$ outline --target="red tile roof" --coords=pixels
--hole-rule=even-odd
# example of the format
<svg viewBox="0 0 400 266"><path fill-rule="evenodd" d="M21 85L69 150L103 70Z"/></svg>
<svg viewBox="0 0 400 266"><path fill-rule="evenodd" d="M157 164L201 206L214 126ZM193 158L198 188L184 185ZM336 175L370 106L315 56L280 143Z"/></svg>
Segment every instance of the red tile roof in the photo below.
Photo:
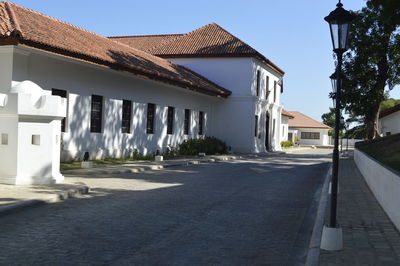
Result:
<svg viewBox="0 0 400 266"><path fill-rule="evenodd" d="M282 109L281 115L288 117L289 119L293 119L294 117L290 112L284 109Z"/></svg>
<svg viewBox="0 0 400 266"><path fill-rule="evenodd" d="M161 35L152 35L130 36L123 36L109 37L110 39L121 42L130 46L137 49L147 52L159 46L162 46L163 44L175 39L183 35L184 34L165 34Z"/></svg>
<svg viewBox="0 0 400 266"><path fill-rule="evenodd" d="M227 97L232 93L194 72L186 68L126 45L53 18L8 2L0 2L0 45L21 45L36 48L100 65L116 70L130 72L140 77L154 80L170 84L184 88L215 96Z"/></svg>
<svg viewBox="0 0 400 266"><path fill-rule="evenodd" d="M290 112L294 117L294 118L289 120L289 128L315 128L326 129L330 129L332 128L328 126L305 115L299 112L295 111L290 111Z"/></svg>
<svg viewBox="0 0 400 266"><path fill-rule="evenodd" d="M186 34L176 35L175 38L163 39L162 43L148 47L141 46L141 42L145 36L149 39L158 38L159 35L138 36L127 36L122 38L112 37L126 44L131 45L136 48L141 49L152 54L165 58L184 57L254 57L268 65L282 75L285 72L253 48L215 23L211 23Z"/></svg>
<svg viewBox="0 0 400 266"><path fill-rule="evenodd" d="M382 118L389 115L394 113L400 111L400 104L397 105L392 107L385 110L381 112L380 111L379 118Z"/></svg>

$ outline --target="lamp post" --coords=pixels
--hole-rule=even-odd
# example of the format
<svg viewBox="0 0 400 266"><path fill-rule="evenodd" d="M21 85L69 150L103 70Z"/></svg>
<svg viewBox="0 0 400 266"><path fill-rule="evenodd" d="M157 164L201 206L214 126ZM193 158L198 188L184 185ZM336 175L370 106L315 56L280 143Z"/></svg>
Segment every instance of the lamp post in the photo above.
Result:
<svg viewBox="0 0 400 266"><path fill-rule="evenodd" d="M340 125L341 112L340 108L341 92L341 81L342 61L343 53L348 49L347 44L349 25L354 18L354 16L348 11L343 8L343 4L339 1L336 8L324 19L329 23L330 31L333 47L333 51L336 53L338 62L335 74L336 72L335 115L335 133L333 157L332 175L331 184L331 195L330 214L329 225L325 225L324 228L321 243L321 248L327 250L338 250L342 249L343 244L341 228L337 225L337 202L338 180L339 158L338 141Z"/></svg>

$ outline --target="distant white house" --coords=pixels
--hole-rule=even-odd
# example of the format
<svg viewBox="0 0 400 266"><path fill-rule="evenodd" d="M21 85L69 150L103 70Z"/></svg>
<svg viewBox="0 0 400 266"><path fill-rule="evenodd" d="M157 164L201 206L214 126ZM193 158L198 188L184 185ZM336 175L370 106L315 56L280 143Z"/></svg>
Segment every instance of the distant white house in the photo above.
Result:
<svg viewBox="0 0 400 266"><path fill-rule="evenodd" d="M289 120L289 131L288 138L293 140L297 137L300 145L318 145L325 146L330 144L330 138L328 132L332 128L328 126L307 116L302 113L295 111L288 112L295 118Z"/></svg>
<svg viewBox="0 0 400 266"><path fill-rule="evenodd" d="M280 96L283 91L282 80L284 73L279 67L251 47L216 24L212 23L192 32L185 34L107 38L9 2L0 2L0 93L8 93L13 85L24 81L30 81L43 88L45 94L58 96L66 99L66 117L62 120L61 149L61 160L82 159L84 152L89 151L91 158L129 156L135 149L145 154L159 150L165 150L167 146L175 146L187 139L214 136L226 142L233 152L259 153L269 150L279 150L282 133ZM136 39L137 44L123 42Z"/></svg>
<svg viewBox="0 0 400 266"><path fill-rule="evenodd" d="M379 129L382 136L388 136L394 134L400 133L400 104L395 106L384 111L380 112L379 117L378 123L379 125Z"/></svg>
<svg viewBox="0 0 400 266"><path fill-rule="evenodd" d="M294 117L291 113L284 109L282 109L281 118L281 140L280 140L281 142L284 141L292 140L293 142L293 133L289 139L289 136L289 119L293 119Z"/></svg>

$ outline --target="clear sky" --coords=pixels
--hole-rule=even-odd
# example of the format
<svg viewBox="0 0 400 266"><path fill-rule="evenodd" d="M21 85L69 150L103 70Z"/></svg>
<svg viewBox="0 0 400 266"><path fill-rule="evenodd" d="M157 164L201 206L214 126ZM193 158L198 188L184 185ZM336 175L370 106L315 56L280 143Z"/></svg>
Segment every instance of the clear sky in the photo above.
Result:
<svg viewBox="0 0 400 266"><path fill-rule="evenodd" d="M13 0L12 2L81 27L105 36L158 34L173 33L186 33L212 22L215 22L260 52L286 72L284 79L284 94L281 101L285 109L302 112L318 120L332 106L332 102L328 97L331 88L329 76L334 70L333 54L328 25L323 19L331 11L335 8L337 0L306 0L302 1L290 0L273 1L269 0L199 0L195 1L185 0L116 0L112 1L96 0L35 0ZM365 0L343 0L344 8L356 11L365 5ZM392 92L391 96L400 99L400 88L396 87Z"/></svg>

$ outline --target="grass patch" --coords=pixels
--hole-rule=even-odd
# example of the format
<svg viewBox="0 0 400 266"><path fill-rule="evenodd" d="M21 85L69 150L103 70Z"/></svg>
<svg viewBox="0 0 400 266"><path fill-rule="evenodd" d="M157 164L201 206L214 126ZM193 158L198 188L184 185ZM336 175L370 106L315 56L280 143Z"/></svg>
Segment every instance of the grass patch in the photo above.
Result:
<svg viewBox="0 0 400 266"><path fill-rule="evenodd" d="M364 152L386 166L400 172L400 134L394 135L362 143L357 148Z"/></svg>

